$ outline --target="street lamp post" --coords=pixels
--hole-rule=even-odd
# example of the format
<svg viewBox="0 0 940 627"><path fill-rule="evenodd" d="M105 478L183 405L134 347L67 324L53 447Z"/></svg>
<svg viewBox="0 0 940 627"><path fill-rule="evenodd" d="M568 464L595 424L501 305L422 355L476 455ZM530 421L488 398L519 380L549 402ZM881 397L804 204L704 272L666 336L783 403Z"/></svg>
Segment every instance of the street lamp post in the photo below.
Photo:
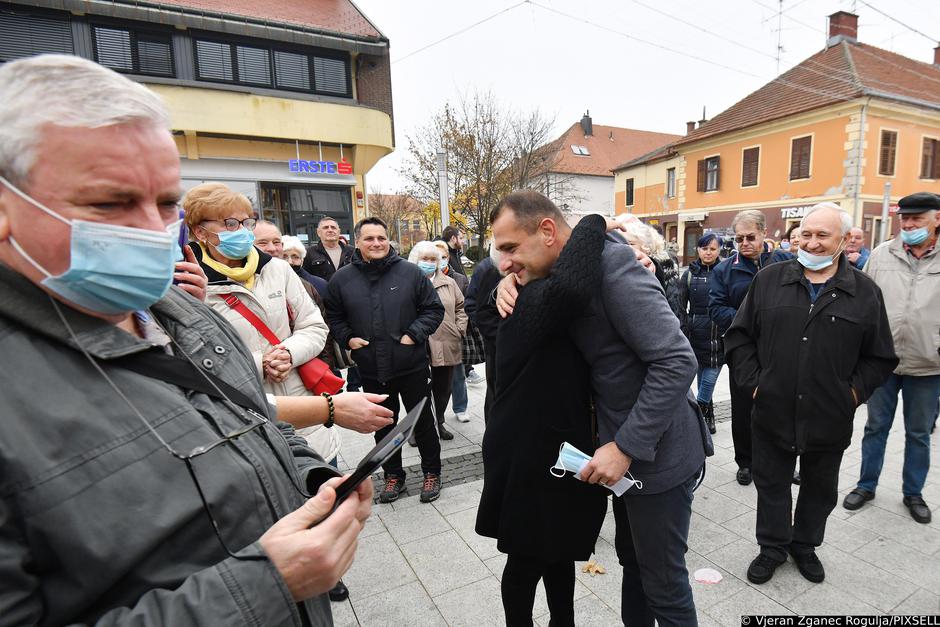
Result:
<svg viewBox="0 0 940 627"><path fill-rule="evenodd" d="M439 150L436 154L437 158L439 193L442 229L446 228L450 224L449 217L448 192L448 179L446 167L446 152Z"/></svg>

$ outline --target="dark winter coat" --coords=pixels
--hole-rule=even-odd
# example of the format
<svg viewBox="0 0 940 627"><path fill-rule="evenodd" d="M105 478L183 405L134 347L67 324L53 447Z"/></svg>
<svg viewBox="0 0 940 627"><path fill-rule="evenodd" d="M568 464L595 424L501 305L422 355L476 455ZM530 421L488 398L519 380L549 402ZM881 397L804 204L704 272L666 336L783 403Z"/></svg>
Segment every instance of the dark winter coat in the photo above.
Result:
<svg viewBox="0 0 940 627"><path fill-rule="evenodd" d="M339 267L334 266L333 262L323 245L321 241L308 248L303 262L304 269L311 274L329 281L334 273L351 262L356 248L340 243L341 250Z"/></svg>
<svg viewBox="0 0 940 627"><path fill-rule="evenodd" d="M898 364L881 290L868 276L854 268L842 254L837 272L826 284L812 304L802 266L795 260L771 266L758 273L725 338L726 353L735 379L743 387L756 390L753 415L753 428L781 446L796 453L844 450L850 444L856 407L867 400L874 390L884 382Z"/></svg>
<svg viewBox="0 0 940 627"><path fill-rule="evenodd" d="M793 259L793 255L780 250L761 253L758 264L736 252L718 264L713 273L709 301L709 315L722 335L730 327L736 313L744 299L752 280L761 268L777 262Z"/></svg>
<svg viewBox="0 0 940 627"><path fill-rule="evenodd" d="M461 251L451 248L448 244L450 273L451 275L458 274L466 276L466 271L461 260L462 255Z"/></svg>
<svg viewBox="0 0 940 627"><path fill-rule="evenodd" d="M589 559L606 513L607 490L575 479L570 473L558 479L548 471L557 461L560 447L565 440L588 455L594 454L596 445L589 390L589 370L566 330L600 284L600 258L604 242L604 220L590 215L579 223L555 264L550 277L522 286L513 314L500 325L497 342L498 370L495 399L483 439L484 484L476 521L476 533L498 539L497 549L505 553L535 557L547 562Z"/></svg>
<svg viewBox="0 0 940 627"><path fill-rule="evenodd" d="M678 282L678 296L680 325L683 332L689 340L694 352L700 368L718 368L724 364L724 349L721 335L716 324L711 320L708 310L711 283L713 279L713 273L718 264L705 265L699 260L695 260L689 267Z"/></svg>
<svg viewBox="0 0 940 627"><path fill-rule="evenodd" d="M417 266L405 261L392 249L384 259L367 263L356 249L352 262L335 273L328 284L327 321L336 340L342 347L348 347L349 339L356 337L367 340L370 344L351 352L363 378L386 382L395 378L429 368L427 339L441 324L444 317L444 308L431 283ZM414 342L414 346L399 343L403 335L408 335Z"/></svg>

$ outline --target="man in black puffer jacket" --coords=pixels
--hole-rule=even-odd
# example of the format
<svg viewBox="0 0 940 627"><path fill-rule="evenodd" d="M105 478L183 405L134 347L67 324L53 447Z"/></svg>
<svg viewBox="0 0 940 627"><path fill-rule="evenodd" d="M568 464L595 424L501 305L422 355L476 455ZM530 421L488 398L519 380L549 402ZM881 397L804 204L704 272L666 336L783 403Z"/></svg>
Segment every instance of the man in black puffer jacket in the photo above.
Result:
<svg viewBox="0 0 940 627"><path fill-rule="evenodd" d="M351 263L339 269L329 281L327 301L327 320L337 342L350 349L360 371L365 391L389 395L382 404L392 410L396 423L399 407L399 394L407 410L425 398L430 396L430 376L427 341L443 320L444 308L431 284L416 265L406 262L390 249L386 225L380 218L371 217L361 220L355 227L357 246ZM441 481L440 443L431 410L431 403L427 403L417 423L414 434L419 449L424 480L421 496L422 502L431 502L439 496ZM379 502L393 502L404 489L405 474L399 450L383 466L386 482ZM394 426L390 425L375 433L376 441L380 441Z"/></svg>

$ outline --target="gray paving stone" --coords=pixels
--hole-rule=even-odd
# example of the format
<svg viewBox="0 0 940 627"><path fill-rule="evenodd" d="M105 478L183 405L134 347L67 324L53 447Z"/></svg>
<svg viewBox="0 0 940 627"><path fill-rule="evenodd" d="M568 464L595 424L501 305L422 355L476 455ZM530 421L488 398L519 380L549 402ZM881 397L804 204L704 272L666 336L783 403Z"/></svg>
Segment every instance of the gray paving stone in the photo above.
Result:
<svg viewBox="0 0 940 627"><path fill-rule="evenodd" d="M586 562L576 562L576 579L580 582L617 614L620 612L622 593L622 578L623 570L619 563L614 547L605 540L599 539L596 545L593 559L606 569L606 574L592 576L581 571Z"/></svg>
<svg viewBox="0 0 940 627"><path fill-rule="evenodd" d="M496 539L482 536L476 533L475 526L477 511L476 508L461 511L450 515L445 518L451 526L481 560L486 560L499 554Z"/></svg>
<svg viewBox="0 0 940 627"><path fill-rule="evenodd" d="M361 538L353 565L343 579L350 591L350 595L358 601L367 597L387 591L408 583L416 581L416 576L390 535L384 532L367 538Z"/></svg>
<svg viewBox="0 0 940 627"><path fill-rule="evenodd" d="M453 529L442 533L421 539L401 546L401 550L411 567L430 595L437 601L436 597L489 576L490 572L483 563ZM447 620L451 622L446 612L441 608Z"/></svg>
<svg viewBox="0 0 940 627"><path fill-rule="evenodd" d="M809 588L812 584L801 576L792 561L780 565L771 580L759 586L747 582L748 586L753 587L766 597L784 605ZM723 547L704 556L742 580L746 580L746 574L749 563L759 554L759 549L754 541L741 540Z"/></svg>
<svg viewBox="0 0 940 627"><path fill-rule="evenodd" d="M703 555L740 539L738 535L718 524L711 521L699 514L693 512L691 520L688 542L690 547Z"/></svg>
<svg viewBox="0 0 940 627"><path fill-rule="evenodd" d="M449 486L441 492L439 499L433 502L433 506L440 514L445 516L468 509L475 509L478 507L481 494L477 485L468 483L454 486Z"/></svg>
<svg viewBox="0 0 940 627"><path fill-rule="evenodd" d="M593 627L619 627L623 624L618 613L606 606L598 599L592 595L575 600L574 608L575 620L575 625L589 625ZM537 625L548 627L551 615L546 614L537 619Z"/></svg>
<svg viewBox="0 0 940 627"><path fill-rule="evenodd" d="M500 585L494 576L489 576L439 596L434 596L434 601L444 618L451 627L479 627L484 625L497 627L505 625L505 619L501 601Z"/></svg>
<svg viewBox="0 0 940 627"><path fill-rule="evenodd" d="M715 523L722 523L747 512L750 508L746 505L728 496L701 485L695 493L692 508L693 512L696 512Z"/></svg>
<svg viewBox="0 0 940 627"><path fill-rule="evenodd" d="M896 514L877 507L865 506L847 519L851 524L869 529L878 533L884 533L890 530L891 539L910 547L928 554L934 554L940 547L940 531L932 525L926 525L917 523L907 515Z"/></svg>
<svg viewBox="0 0 940 627"><path fill-rule="evenodd" d="M360 540L388 531L380 519L378 514L373 510L372 514L366 522L362 531L359 536Z"/></svg>
<svg viewBox="0 0 940 627"><path fill-rule="evenodd" d="M826 525L824 544L833 546L847 552L852 553L880 536L879 534L866 528L851 524L845 520L830 516Z"/></svg>
<svg viewBox="0 0 940 627"><path fill-rule="evenodd" d="M736 481L735 473L724 469L717 466L713 466L709 464L706 470L705 476L702 485L714 489L721 485L731 482Z"/></svg>
<svg viewBox="0 0 940 627"><path fill-rule="evenodd" d="M861 599L883 612L889 611L911 595L917 589L916 585L898 578L850 554L831 546L824 545L818 549L817 553L826 570L826 581L853 596Z"/></svg>
<svg viewBox="0 0 940 627"><path fill-rule="evenodd" d="M745 615L789 615L794 613L772 600L754 588L746 587L744 589L713 605L706 610L704 613L721 625L730 626L741 625L740 616Z"/></svg>
<svg viewBox="0 0 940 627"><path fill-rule="evenodd" d="M714 490L718 493L729 497L753 510L757 508L757 492L754 485L743 486L734 481L720 485Z"/></svg>
<svg viewBox="0 0 940 627"><path fill-rule="evenodd" d="M447 624L437 607L420 583L414 582L374 596L362 603L352 602L361 627L395 627L403 625L439 626L445 627Z"/></svg>
<svg viewBox="0 0 940 627"><path fill-rule="evenodd" d="M428 504L420 504L420 506L397 509L393 512L380 515L382 521L395 541L401 545L429 536L437 534L450 529L450 525L438 512L435 508Z"/></svg>
<svg viewBox="0 0 940 627"><path fill-rule="evenodd" d="M708 466L706 474L711 471L712 467L719 467L734 461L734 454L732 449L715 446L714 449L714 454L706 459Z"/></svg>
<svg viewBox="0 0 940 627"><path fill-rule="evenodd" d="M819 584L811 584L810 588L787 604L789 609L800 615L842 615L849 613L856 615L877 615L883 613L876 608L828 582L825 581Z"/></svg>
<svg viewBox="0 0 940 627"><path fill-rule="evenodd" d="M614 517L612 512L608 512L605 517L604 522L600 531L599 537L605 540L613 546L615 542L616 526Z"/></svg>
<svg viewBox="0 0 940 627"><path fill-rule="evenodd" d="M360 624L351 605L351 600L340 603L330 603L332 614L334 627L359 627Z"/></svg>
<svg viewBox="0 0 940 627"><path fill-rule="evenodd" d="M883 537L880 537L853 552L855 556L885 571L898 578L912 582L936 595L940 595L940 560L921 551L915 550Z"/></svg>
<svg viewBox="0 0 940 627"><path fill-rule="evenodd" d="M931 593L923 589L919 589L892 610L890 614L905 615L932 614L940 614L940 596Z"/></svg>
<svg viewBox="0 0 940 627"><path fill-rule="evenodd" d="M756 524L756 510L751 510L743 514L732 519L722 523L722 527L733 532L740 537L751 542L756 542L755 534Z"/></svg>

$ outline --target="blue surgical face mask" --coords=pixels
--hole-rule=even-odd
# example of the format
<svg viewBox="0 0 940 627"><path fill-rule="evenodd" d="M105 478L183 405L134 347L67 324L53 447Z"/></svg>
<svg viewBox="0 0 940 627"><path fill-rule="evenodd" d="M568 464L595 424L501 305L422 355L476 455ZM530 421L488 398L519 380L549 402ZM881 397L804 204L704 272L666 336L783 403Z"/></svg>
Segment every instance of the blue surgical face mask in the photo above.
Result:
<svg viewBox="0 0 940 627"><path fill-rule="evenodd" d="M242 227L235 231L223 231L215 234L219 237L219 245L214 245L210 244L214 248L222 255L227 258L233 260L241 260L246 258L253 248L255 240L254 232Z"/></svg>
<svg viewBox="0 0 940 627"><path fill-rule="evenodd" d="M115 315L146 309L164 296L172 282L176 261L181 253L178 242L180 222L174 222L162 232L81 220L69 220L50 209L17 188L1 176L0 181L9 189L29 203L51 216L69 225L71 229L69 269L55 277L31 257L11 235L10 240L12 246L24 259L45 276L40 284L65 300L87 310L106 315Z"/></svg>
<svg viewBox="0 0 940 627"><path fill-rule="evenodd" d="M449 262L448 259L442 259L440 263L439 268L442 272L446 270L449 266Z"/></svg>
<svg viewBox="0 0 940 627"><path fill-rule="evenodd" d="M814 255L799 247L797 256L799 263L809 270L814 271L820 271L832 265L836 257L842 253L842 244L834 255Z"/></svg>
<svg viewBox="0 0 940 627"><path fill-rule="evenodd" d="M792 247L789 241L782 241L780 247L783 250L788 250Z"/></svg>
<svg viewBox="0 0 940 627"><path fill-rule="evenodd" d="M430 276L434 274L438 268L438 264L434 262L423 261L419 261L417 264L418 266L426 276Z"/></svg>
<svg viewBox="0 0 940 627"><path fill-rule="evenodd" d="M929 231L927 227L921 227L910 231L904 230L901 231L902 242L906 244L915 246L920 244L927 240L929 236Z"/></svg>
<svg viewBox="0 0 940 627"><path fill-rule="evenodd" d="M564 477L566 471L573 473L581 480L579 473L592 458L567 442L563 442L560 448L557 462L548 470L552 475L558 478ZM626 476L613 484L602 486L609 489L618 497L635 485L638 490L642 490L643 483L634 479L628 471Z"/></svg>

